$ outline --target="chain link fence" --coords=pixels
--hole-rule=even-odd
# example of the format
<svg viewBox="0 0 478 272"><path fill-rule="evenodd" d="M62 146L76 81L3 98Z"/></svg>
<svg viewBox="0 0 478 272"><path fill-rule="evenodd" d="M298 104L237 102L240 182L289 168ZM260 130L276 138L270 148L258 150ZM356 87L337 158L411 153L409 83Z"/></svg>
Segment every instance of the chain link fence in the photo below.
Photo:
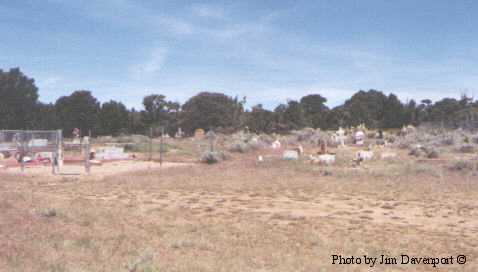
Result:
<svg viewBox="0 0 478 272"><path fill-rule="evenodd" d="M61 131L45 131L11 130L0 130L0 154L5 158L14 157L22 165L22 171L25 167L25 163L29 161L36 161L42 163L51 163L53 173L58 172L60 167L62 164L62 142L63 140Z"/></svg>

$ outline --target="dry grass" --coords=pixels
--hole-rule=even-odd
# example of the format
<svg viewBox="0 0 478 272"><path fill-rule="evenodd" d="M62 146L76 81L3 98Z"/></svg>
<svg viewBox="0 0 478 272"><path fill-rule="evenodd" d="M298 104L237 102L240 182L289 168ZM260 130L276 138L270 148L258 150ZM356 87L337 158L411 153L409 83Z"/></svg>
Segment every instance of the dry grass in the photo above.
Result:
<svg viewBox="0 0 478 272"><path fill-rule="evenodd" d="M369 271L369 266L339 266L331 264L331 254L362 256L398 255L436 256L467 255L468 264L441 267L442 271L478 271L478 203L476 199L478 188L477 178L473 174L447 170L448 166L435 162L419 162L402 159L390 162L372 161L359 168L349 167L345 161L338 165L326 167L299 162L286 162L269 158L259 165L255 160L257 153L236 155L231 159L216 165L194 165L126 174L100 179L71 182L0 174L0 271ZM405 266L377 266L375 271L437 271L430 265Z"/></svg>

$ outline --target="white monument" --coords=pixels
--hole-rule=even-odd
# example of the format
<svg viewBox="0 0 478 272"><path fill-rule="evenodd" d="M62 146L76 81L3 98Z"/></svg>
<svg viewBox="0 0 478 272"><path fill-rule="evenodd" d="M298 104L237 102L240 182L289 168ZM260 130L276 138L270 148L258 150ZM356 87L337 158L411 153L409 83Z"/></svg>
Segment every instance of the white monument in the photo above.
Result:
<svg viewBox="0 0 478 272"><path fill-rule="evenodd" d="M339 146L341 147L345 147L345 131L341 128L343 127L339 127L339 129L336 133L337 137L337 141L339 142Z"/></svg>
<svg viewBox="0 0 478 272"><path fill-rule="evenodd" d="M365 137L365 133L361 130L357 130L359 131L356 131L354 136L355 140L355 144L361 146L365 145L364 144Z"/></svg>

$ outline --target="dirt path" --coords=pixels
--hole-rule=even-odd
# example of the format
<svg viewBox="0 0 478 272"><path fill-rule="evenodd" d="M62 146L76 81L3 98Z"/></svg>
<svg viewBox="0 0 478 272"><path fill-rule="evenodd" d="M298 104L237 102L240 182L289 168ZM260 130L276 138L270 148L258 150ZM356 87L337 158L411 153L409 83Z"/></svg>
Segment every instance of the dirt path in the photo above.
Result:
<svg viewBox="0 0 478 272"><path fill-rule="evenodd" d="M126 161L108 162L101 165L91 165L90 175L86 173L84 165L74 164L68 164L63 166L60 174L52 175L52 170L50 166L35 166L26 168L24 172L21 172L21 168L16 167L12 168L7 168L0 171L10 174L15 174L30 177L46 177L54 179L63 178L74 177L90 179L101 179L107 177L129 173L161 169L168 169L166 168L194 165L192 163L188 163L166 162L161 165L156 162L133 160Z"/></svg>

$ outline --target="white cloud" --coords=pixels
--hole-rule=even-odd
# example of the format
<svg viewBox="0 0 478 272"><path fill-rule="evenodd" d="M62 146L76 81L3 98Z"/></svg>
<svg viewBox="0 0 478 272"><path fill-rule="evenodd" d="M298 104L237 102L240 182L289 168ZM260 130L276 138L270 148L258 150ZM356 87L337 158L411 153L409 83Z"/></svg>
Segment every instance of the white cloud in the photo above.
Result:
<svg viewBox="0 0 478 272"><path fill-rule="evenodd" d="M38 79L37 81L37 85L42 88L46 88L47 89L56 87L60 81L63 79L59 76L49 76L47 77Z"/></svg>
<svg viewBox="0 0 478 272"><path fill-rule="evenodd" d="M139 79L152 76L158 74L163 67L167 57L167 50L164 48L155 48L150 54L148 58L142 62L132 66L130 70L131 70L131 76L135 79Z"/></svg>
<svg viewBox="0 0 478 272"><path fill-rule="evenodd" d="M174 34L183 35L191 34L195 31L193 25L185 21L178 18L166 16L157 16L157 17L153 19L155 23L156 24L164 29L169 30L167 31Z"/></svg>
<svg viewBox="0 0 478 272"><path fill-rule="evenodd" d="M197 4L192 6L192 12L197 16L210 19L224 19L225 17L224 11L222 8L214 6L202 4Z"/></svg>

